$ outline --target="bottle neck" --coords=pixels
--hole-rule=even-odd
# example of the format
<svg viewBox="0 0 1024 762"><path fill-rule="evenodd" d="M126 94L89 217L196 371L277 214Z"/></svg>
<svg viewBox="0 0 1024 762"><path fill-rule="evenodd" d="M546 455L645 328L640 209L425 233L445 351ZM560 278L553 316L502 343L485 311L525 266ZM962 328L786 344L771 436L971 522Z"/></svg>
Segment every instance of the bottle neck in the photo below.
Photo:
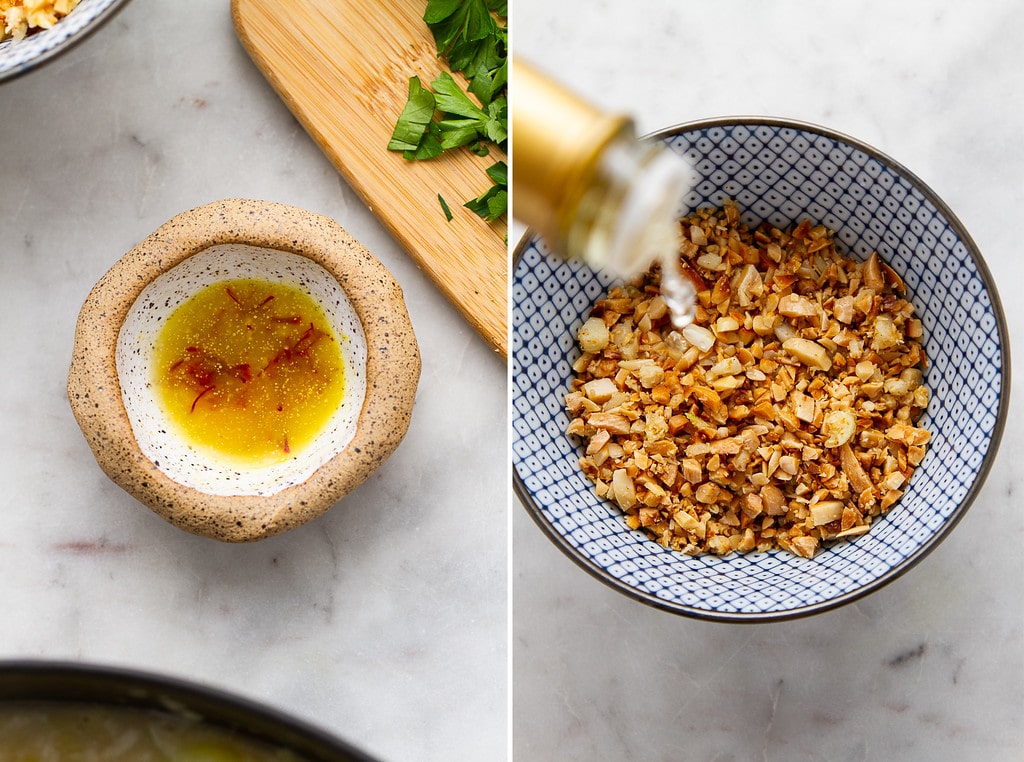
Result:
<svg viewBox="0 0 1024 762"><path fill-rule="evenodd" d="M639 274L664 257L666 249L678 252L677 220L684 195L694 185L694 174L687 160L658 144L637 141L632 120L603 112L575 96L516 58L512 63L512 197L513 216L535 229L559 255L582 259L595 268L603 268L624 279Z"/></svg>
<svg viewBox="0 0 1024 762"><path fill-rule="evenodd" d="M656 262L663 262L667 252L678 253L678 220L683 210L681 206L685 195L693 186L694 174L689 162L658 144L631 140L624 136L608 144L601 155L594 178L570 226L567 251L570 256L578 256L594 267L605 269L617 276L626 279L639 275Z"/></svg>
<svg viewBox="0 0 1024 762"><path fill-rule="evenodd" d="M584 196L593 184L603 152L608 145L625 137L631 141L634 134L632 124L626 117L608 115L563 88L520 59L513 58L510 108L512 145L512 212L514 217L535 229L554 248L564 256L570 255L567 237Z"/></svg>

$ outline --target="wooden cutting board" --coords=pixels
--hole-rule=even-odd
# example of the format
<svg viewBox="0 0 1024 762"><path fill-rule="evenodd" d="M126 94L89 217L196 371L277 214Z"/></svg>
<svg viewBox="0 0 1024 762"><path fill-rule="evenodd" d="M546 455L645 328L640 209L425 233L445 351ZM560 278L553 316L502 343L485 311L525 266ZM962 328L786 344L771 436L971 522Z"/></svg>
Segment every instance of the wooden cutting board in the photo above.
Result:
<svg viewBox="0 0 1024 762"><path fill-rule="evenodd" d="M385 148L407 98L409 77L417 74L426 85L442 70L433 38L422 19L424 0L231 0L235 31L248 54L300 123L383 224L473 326L502 356L507 357L507 222L487 223L461 205L484 192L491 184L483 170L506 155L496 151L483 158L466 151L450 151L430 161L410 162ZM438 193L449 203L455 218L448 222L438 200Z"/></svg>

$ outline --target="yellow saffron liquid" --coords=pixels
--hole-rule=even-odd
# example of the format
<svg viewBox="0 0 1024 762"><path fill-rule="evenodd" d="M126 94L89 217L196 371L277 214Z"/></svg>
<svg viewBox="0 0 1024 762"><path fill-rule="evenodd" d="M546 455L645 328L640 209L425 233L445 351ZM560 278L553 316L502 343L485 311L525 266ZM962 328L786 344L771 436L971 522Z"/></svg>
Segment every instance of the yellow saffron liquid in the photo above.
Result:
<svg viewBox="0 0 1024 762"><path fill-rule="evenodd" d="M244 466L257 467L285 461L308 445L321 431L344 397L344 363L339 343L321 308L310 296L291 286L249 278L210 284L179 306L170 316L156 339L153 367L158 398L183 438L197 450L206 450Z"/></svg>

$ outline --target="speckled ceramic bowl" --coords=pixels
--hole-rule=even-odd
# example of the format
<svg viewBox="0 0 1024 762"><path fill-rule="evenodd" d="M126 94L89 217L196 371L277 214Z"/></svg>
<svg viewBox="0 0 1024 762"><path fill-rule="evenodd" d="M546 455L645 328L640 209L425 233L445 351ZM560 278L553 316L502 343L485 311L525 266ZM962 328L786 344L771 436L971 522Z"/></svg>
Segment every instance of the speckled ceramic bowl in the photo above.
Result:
<svg viewBox="0 0 1024 762"><path fill-rule="evenodd" d="M78 323L68 385L70 405L101 467L116 483L167 520L188 531L226 541L257 540L288 530L322 514L368 477L397 448L408 427L420 370L418 348L400 289L384 266L335 223L325 217L284 205L246 200L226 200L191 210L174 217L128 253L97 283L83 306ZM194 449L175 433L152 385L154 340L174 309L208 284L240 278L251 278L298 287L320 306L339 341L345 367L345 396L314 441L278 464L247 468Z"/></svg>
<svg viewBox="0 0 1024 762"><path fill-rule="evenodd" d="M272 708L207 686L162 675L122 668L78 663L35 661L0 661L0 706L43 705L82 705L163 713L179 719L203 723L297 755L304 762L371 762L372 758L342 739Z"/></svg>
<svg viewBox="0 0 1024 762"><path fill-rule="evenodd" d="M7 39L0 41L0 83L23 74L56 57L87 37L101 26L126 4L128 0L81 0L78 6L51 28L33 32L21 40Z"/></svg>
<svg viewBox="0 0 1024 762"><path fill-rule="evenodd" d="M683 125L652 136L691 159L701 179L679 212L735 199L751 227L765 220L783 229L806 217L835 231L837 245L846 254L863 260L875 250L902 276L925 330L926 380L933 395L921 424L933 433L928 452L899 503L864 535L826 547L807 560L781 551L743 554L687 556L666 549L626 525L618 508L599 498L578 467L581 443L567 437L564 399L579 352L574 336L595 302L613 281L579 263L568 263L551 254L544 242L528 234L516 251L513 281L513 452L515 489L532 517L557 546L589 573L617 590L666 611L712 620L751 622L790 618L823 611L856 599L899 577L939 544L974 501L993 462L1006 418L1010 371L1007 327L993 280L974 242L949 208L917 176L873 148L820 127L766 118L735 118Z"/></svg>

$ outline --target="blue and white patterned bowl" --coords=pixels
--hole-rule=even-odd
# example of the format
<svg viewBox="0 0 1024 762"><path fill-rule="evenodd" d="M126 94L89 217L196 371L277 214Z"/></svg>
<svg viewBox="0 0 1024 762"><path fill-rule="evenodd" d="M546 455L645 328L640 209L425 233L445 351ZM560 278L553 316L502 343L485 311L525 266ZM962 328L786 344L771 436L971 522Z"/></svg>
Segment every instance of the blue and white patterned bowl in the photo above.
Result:
<svg viewBox="0 0 1024 762"><path fill-rule="evenodd" d="M748 225L766 221L782 229L806 217L835 231L837 244L848 255L863 259L876 250L903 278L924 326L931 401L921 423L934 434L927 454L900 502L865 535L820 550L811 560L780 551L692 557L671 551L626 526L618 507L598 497L577 466L582 447L565 435L564 397L572 376L571 363L580 355L574 336L594 303L613 281L581 264L553 256L543 241L528 233L517 249L513 277L513 476L516 492L541 529L577 564L615 589L660 609L699 618L734 622L779 620L820 612L854 600L889 583L917 563L951 531L976 497L994 459L1007 414L1010 370L1007 326L993 280L974 242L947 206L918 178L887 156L857 141L816 126L766 118L733 118L686 124L651 136L692 159L701 181L685 201L686 210L736 199Z"/></svg>
<svg viewBox="0 0 1024 762"><path fill-rule="evenodd" d="M0 42L0 82L14 78L55 57L86 37L98 28L129 0L81 0L78 6L51 28L33 33L18 42L8 38Z"/></svg>

